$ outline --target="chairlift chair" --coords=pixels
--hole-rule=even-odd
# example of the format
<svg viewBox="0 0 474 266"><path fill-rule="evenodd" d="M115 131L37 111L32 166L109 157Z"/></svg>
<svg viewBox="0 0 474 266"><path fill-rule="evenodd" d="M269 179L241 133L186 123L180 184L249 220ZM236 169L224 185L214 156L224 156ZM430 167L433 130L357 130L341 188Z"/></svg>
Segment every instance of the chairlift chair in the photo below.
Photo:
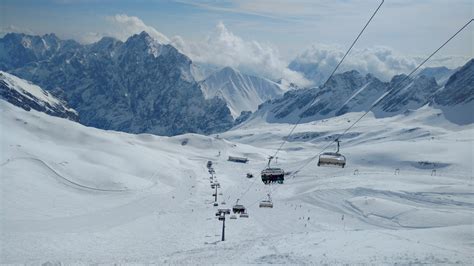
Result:
<svg viewBox="0 0 474 266"><path fill-rule="evenodd" d="M218 213L230 214L230 209L226 208L227 209L219 208L218 211Z"/></svg>
<svg viewBox="0 0 474 266"><path fill-rule="evenodd" d="M340 140L336 139L335 141L337 144L337 151L335 152L324 152L319 155L319 159L317 165L320 166L334 166L344 168L346 163L346 159L345 156L340 153L339 154L340 146Z"/></svg>
<svg viewBox="0 0 474 266"><path fill-rule="evenodd" d="M232 209L233 213L238 213L238 214L242 213L246 211L246 209L243 205L239 204L238 205L239 199L237 199L236 203L233 207Z"/></svg>
<svg viewBox="0 0 474 266"><path fill-rule="evenodd" d="M213 206L218 206L219 205L216 201L215 203L214 201Z"/></svg>
<svg viewBox="0 0 474 266"><path fill-rule="evenodd" d="M270 194L266 194L268 195L268 199L267 200L263 200L259 203L259 207L262 208L273 208L273 204L271 199Z"/></svg>
<svg viewBox="0 0 474 266"><path fill-rule="evenodd" d="M230 219L237 219L236 215L232 215L231 214Z"/></svg>
<svg viewBox="0 0 474 266"><path fill-rule="evenodd" d="M269 159L267 166L261 173L262 182L265 184L273 183L277 182L281 184L283 183L285 174L284 170L280 168L274 168L270 167L271 160L273 159L273 156L270 156Z"/></svg>
<svg viewBox="0 0 474 266"><path fill-rule="evenodd" d="M244 212L245 213L241 213L240 216L242 218L248 218L249 217L248 213Z"/></svg>

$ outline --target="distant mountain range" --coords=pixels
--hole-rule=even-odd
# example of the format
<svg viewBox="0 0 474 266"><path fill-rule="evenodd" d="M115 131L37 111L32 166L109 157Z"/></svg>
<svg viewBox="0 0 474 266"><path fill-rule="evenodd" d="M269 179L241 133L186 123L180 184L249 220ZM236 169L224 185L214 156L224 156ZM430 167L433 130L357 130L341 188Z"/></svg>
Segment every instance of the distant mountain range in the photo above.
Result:
<svg viewBox="0 0 474 266"><path fill-rule="evenodd" d="M299 72L307 79L313 82L314 86L319 86L323 84L327 79L332 69L330 66L328 66L328 62L316 62L310 58L314 55L304 53L292 60L288 66L293 71ZM441 67L427 67L422 69L418 74L428 77L432 77L436 80L439 85L444 85L448 79L457 69L450 69L443 66ZM337 62L331 62L329 65L335 64Z"/></svg>
<svg viewBox="0 0 474 266"><path fill-rule="evenodd" d="M276 122L295 123L300 117L302 122L312 121L341 115L350 112L367 111L374 102L390 90L394 88L373 110L376 117L383 117L397 115L409 110L414 110L428 104L442 109L448 119L455 123L462 124L473 123L474 99L474 58L451 75L444 86L438 84L433 76L418 75L401 83L406 75L397 75L389 82L383 82L369 74L364 76L356 71L351 71L334 75L324 88L319 87L288 91L280 98L268 101L258 107L258 111L248 118L264 117L267 122ZM460 112L455 112L450 115L450 110L463 105L463 118L459 120Z"/></svg>
<svg viewBox="0 0 474 266"><path fill-rule="evenodd" d="M104 129L109 129L135 133L151 133L163 135L174 135L188 132L205 133L220 132L233 126L233 119L224 101L218 98L205 99L198 84L194 79L191 72L191 60L170 45L159 44L145 32L129 37L125 43L112 38L104 38L92 45L82 45L73 41L62 41L54 35L32 36L21 34L8 34L0 40L0 69L35 83L66 100L68 104L79 112L79 121L86 125Z"/></svg>
<svg viewBox="0 0 474 266"><path fill-rule="evenodd" d="M303 122L318 120L353 112L368 110L374 102L391 89L395 87L373 111L378 118L400 114L410 109L416 109L428 104L442 110L450 121L460 124L473 123L472 109L474 102L473 60L455 71L444 67L426 68L413 78L400 83L405 76L399 75L386 82L380 80L371 74L363 75L356 71L350 71L334 75L324 88L319 87L284 90L279 83L260 77L247 75L229 67L219 69L214 66L198 66L172 46L157 42L145 32L132 36L124 42L108 37L89 45L83 45L71 40L62 40L51 34L39 36L11 33L0 39L0 69L2 73L2 97L25 109L34 109L75 120L88 126L134 133L150 133L162 135L174 135L188 132L206 134L224 131L246 120L262 116L267 122L278 122L293 123L301 117ZM34 91L45 90L42 94L59 103L54 110L37 99L30 101L33 94L22 93L32 86L28 81L37 84ZM302 72L308 78L320 81L325 79L316 67L311 65L300 66L295 63L289 67ZM30 84L21 90L19 84Z"/></svg>

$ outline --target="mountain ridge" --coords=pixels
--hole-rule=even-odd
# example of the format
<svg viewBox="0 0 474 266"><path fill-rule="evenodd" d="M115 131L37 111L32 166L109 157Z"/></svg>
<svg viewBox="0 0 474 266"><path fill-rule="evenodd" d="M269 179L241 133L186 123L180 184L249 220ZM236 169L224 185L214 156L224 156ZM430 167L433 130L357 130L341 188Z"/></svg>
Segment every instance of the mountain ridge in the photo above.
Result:
<svg viewBox="0 0 474 266"><path fill-rule="evenodd" d="M283 94L283 89L276 83L267 79L250 75L244 74L237 70L231 67L225 67L208 76L207 78L200 82L200 87L207 99L215 97L222 98L227 104L233 117L236 118L244 111L256 111L259 105L267 100L275 98Z"/></svg>
<svg viewBox="0 0 474 266"><path fill-rule="evenodd" d="M7 71L21 78L29 80L58 95L63 95L69 104L79 112L79 121L86 125L104 129L118 130L133 133L152 133L160 135L174 135L188 132L206 134L223 131L231 127L234 122L224 101L217 99L205 99L191 72L191 60L172 46L158 43L145 32L132 36L124 42L105 37L93 45L61 46L50 56L40 60L36 57L32 57L32 61L24 60L22 65L17 64ZM20 49L20 55L25 53L24 49ZM22 47L21 41L15 47Z"/></svg>

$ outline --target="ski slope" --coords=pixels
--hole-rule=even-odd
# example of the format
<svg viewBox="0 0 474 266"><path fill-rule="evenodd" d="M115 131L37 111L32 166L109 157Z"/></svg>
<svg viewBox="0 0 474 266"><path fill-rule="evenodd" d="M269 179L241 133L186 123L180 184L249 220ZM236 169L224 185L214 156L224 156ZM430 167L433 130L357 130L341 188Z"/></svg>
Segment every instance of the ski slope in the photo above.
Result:
<svg viewBox="0 0 474 266"><path fill-rule="evenodd" d="M473 264L473 241L474 193L472 185L474 126L458 126L447 122L438 110L427 107L403 115L381 119L367 117L342 140L342 151L348 159L347 168L321 168L308 159L317 154L330 138L339 133L359 114L351 113L335 118L299 125L294 135L279 154L276 164L291 173L307 164L297 175L287 176L284 184L265 186L259 179L259 173L266 164L266 157L273 153L291 128L289 124L268 124L258 118L217 136L187 134L174 137L162 137L145 134L135 135L86 127L76 123L34 111L27 112L0 99L1 120L0 184L1 188L0 223L1 263L178 263L200 264L227 263L342 264L445 263ZM226 242L220 242L221 224L214 215L218 208L231 207L237 198L248 208L249 218L226 219ZM214 207L206 161L212 159L222 195L218 195L219 207ZM274 209L260 209L257 204L271 192ZM249 164L227 162L227 156L249 157ZM248 180L245 176L249 171L256 177Z"/></svg>

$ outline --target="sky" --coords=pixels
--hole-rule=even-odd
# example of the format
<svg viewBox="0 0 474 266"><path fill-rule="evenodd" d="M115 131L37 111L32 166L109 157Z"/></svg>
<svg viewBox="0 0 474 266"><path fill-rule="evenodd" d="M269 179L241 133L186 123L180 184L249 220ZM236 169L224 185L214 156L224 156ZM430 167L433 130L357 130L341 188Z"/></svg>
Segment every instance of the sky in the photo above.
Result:
<svg viewBox="0 0 474 266"><path fill-rule="evenodd" d="M324 62L329 70L343 54L380 2L372 0L216 0L71 0L0 0L0 33L21 32L32 34L54 33L64 39L74 39L83 43L91 43L107 35L123 40L131 35L144 30L161 42L174 45L196 62L231 66L274 79L280 77L302 84L308 82L300 74L288 69L288 65L294 58L306 62ZM409 72L422 58L427 56L463 25L473 18L474 6L471 0L386 0L382 7L348 57L347 66L365 72L374 72L384 80L398 73ZM474 25L471 25L430 61L431 66L443 65L453 68L463 64L473 56Z"/></svg>

